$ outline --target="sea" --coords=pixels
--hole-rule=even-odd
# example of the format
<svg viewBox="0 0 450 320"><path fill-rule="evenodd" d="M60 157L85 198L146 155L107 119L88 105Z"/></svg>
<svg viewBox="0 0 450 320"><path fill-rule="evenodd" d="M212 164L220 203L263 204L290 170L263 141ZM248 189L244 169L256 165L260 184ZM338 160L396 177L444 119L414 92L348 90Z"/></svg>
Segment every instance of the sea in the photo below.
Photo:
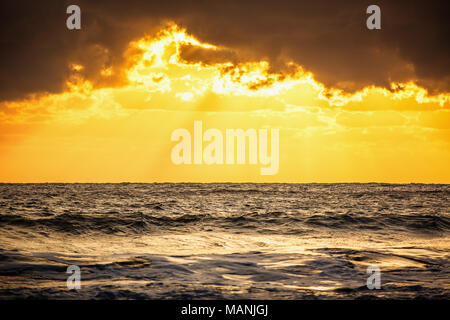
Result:
<svg viewBox="0 0 450 320"><path fill-rule="evenodd" d="M450 185L436 184L393 184L365 183L321 184L193 183L86 183L48 183L42 184L0 184L0 299L450 299ZM73 288L74 276L78 276L79 289Z"/></svg>

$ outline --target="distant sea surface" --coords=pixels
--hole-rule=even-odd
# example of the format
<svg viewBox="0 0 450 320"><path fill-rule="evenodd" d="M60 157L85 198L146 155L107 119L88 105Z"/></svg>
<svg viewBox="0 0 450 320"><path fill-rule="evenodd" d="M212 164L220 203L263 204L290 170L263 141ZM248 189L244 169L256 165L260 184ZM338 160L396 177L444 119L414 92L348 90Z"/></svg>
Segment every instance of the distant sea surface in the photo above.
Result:
<svg viewBox="0 0 450 320"><path fill-rule="evenodd" d="M380 298L410 299L419 298L450 299L450 185L334 184L141 184L124 183L120 184L0 184L0 299L24 298L53 299L371 299ZM81 271L81 290L67 290L68 265L78 265ZM381 289L369 290L365 284L369 275L365 271L371 264L381 269Z"/></svg>

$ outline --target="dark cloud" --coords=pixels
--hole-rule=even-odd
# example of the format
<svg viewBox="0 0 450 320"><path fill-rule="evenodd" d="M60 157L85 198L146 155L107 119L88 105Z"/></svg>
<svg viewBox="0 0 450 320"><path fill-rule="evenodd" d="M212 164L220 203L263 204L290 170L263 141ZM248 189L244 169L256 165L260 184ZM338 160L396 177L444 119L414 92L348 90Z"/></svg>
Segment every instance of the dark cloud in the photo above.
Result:
<svg viewBox="0 0 450 320"><path fill-rule="evenodd" d="M223 63L227 62L238 63L239 59L237 53L231 50L219 48L215 50L208 49L196 46L190 45L182 45L180 49L180 59L186 62L190 62L208 64L212 64Z"/></svg>
<svg viewBox="0 0 450 320"><path fill-rule="evenodd" d="M166 22L172 20L184 27L201 40L229 48L213 55L189 47L182 51L185 59L207 63L227 58L235 61L269 59L275 70L282 69L287 61L294 61L315 74L317 79L329 86L353 91L372 84L388 87L390 81L404 81L413 80L435 92L448 92L450 88L449 39L448 5L446 1L338 1L328 0L300 1L264 1L167 1L137 0L117 1L109 0L47 1L9 1L0 3L1 34L0 67L0 100L19 99L34 93L63 91L65 82L71 74L69 64L74 62L86 65L81 73L98 85L114 85L122 82L120 72L107 81L99 75L100 70L109 66L119 66L124 62L123 55L130 41L139 37L153 34ZM82 31L70 31L65 28L66 8L70 4L79 4L82 10ZM369 31L365 26L367 6L376 3L382 8L382 30Z"/></svg>

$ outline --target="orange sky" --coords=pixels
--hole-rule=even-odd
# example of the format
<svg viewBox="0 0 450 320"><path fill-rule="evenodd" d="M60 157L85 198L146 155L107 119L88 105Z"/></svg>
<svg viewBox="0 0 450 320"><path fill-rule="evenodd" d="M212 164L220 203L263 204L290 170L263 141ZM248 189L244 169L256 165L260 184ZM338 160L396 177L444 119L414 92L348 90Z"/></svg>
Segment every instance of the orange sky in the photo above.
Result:
<svg viewBox="0 0 450 320"><path fill-rule="evenodd" d="M392 83L392 90L370 87L351 95L328 88L316 81L314 75L293 62L289 67L294 71L284 75L271 73L268 61L253 61L210 63L196 63L185 61L181 58L182 47L188 45L212 52L224 49L202 42L173 24L158 33L130 43L126 55L125 70L103 69L100 76L107 78L123 71L127 78L123 86L95 88L79 74L84 67L75 61L71 62L72 74L64 93L39 96L25 100L3 102L0 111L0 182L7 182L203 182L226 181L239 182L403 182L450 183L450 94L431 96L423 89L411 82L402 84ZM173 130L184 127L192 132L194 120L202 120L205 129L216 128L224 131L228 128L278 128L280 133L280 162L278 175L260 176L260 165L176 165L171 162L170 153L175 143L170 138Z"/></svg>

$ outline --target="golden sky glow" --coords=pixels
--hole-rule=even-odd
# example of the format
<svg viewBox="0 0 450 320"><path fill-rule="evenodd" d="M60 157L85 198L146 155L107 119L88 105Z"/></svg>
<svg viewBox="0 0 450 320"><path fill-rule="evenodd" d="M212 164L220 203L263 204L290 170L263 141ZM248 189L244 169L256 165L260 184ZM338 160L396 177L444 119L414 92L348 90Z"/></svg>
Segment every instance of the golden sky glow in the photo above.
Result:
<svg viewBox="0 0 450 320"><path fill-rule="evenodd" d="M2 102L0 110L0 182L111 182L134 181L138 182L191 181L207 182L218 181L294 182L417 182L450 183L450 94L431 95L413 83L391 83L391 90L371 86L351 95L328 88L315 80L314 75L292 61L289 66L290 73L272 73L269 61L216 62L186 61L182 58L182 49L188 45L212 54L227 49L199 41L195 36L172 24L158 33L130 43L123 71L105 67L100 74L106 78L122 72L126 75L125 84L114 87L94 88L92 84L79 75L83 67L75 61L69 65L72 73L64 93L32 97L26 100ZM224 130L228 128L280 128L280 161L279 174L272 176L260 176L258 165L207 165L175 166L170 159L170 152L175 143L170 140L171 132L179 127L193 131L193 120L203 120L204 127Z"/></svg>

